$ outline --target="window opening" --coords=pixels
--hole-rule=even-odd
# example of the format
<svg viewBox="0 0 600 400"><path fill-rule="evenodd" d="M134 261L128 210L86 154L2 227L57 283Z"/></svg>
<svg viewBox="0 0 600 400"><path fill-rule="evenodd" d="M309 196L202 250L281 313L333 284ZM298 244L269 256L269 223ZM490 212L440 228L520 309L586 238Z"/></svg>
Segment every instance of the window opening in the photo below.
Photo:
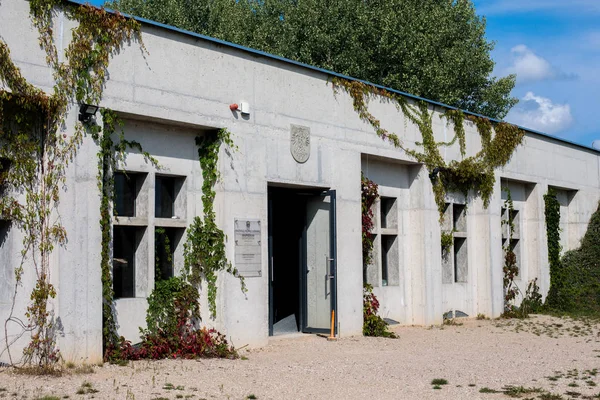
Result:
<svg viewBox="0 0 600 400"><path fill-rule="evenodd" d="M113 230L113 287L116 298L128 298L135 297L135 261L137 248L142 235L144 228L125 226L115 226Z"/></svg>

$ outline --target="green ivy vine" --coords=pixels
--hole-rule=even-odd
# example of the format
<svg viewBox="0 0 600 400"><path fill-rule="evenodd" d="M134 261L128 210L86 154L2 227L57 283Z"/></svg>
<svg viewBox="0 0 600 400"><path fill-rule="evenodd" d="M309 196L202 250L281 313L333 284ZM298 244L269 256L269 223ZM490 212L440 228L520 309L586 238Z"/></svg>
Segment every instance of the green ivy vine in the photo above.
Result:
<svg viewBox="0 0 600 400"><path fill-rule="evenodd" d="M136 149L142 154L145 160L155 167L159 168L158 161L142 148L141 144L135 141L130 141L125 139L122 122L115 111L108 109L101 109L103 129L94 124L88 126L93 140L99 145L97 182L100 195L101 259L100 263L101 269L103 315L103 349L117 347L121 340L117 333L114 300L114 294L112 274L113 265L112 260L112 238L114 207L114 173L117 169L119 163L125 160L127 149ZM116 142L113 138L117 132Z"/></svg>
<svg viewBox="0 0 600 400"><path fill-rule="evenodd" d="M433 190L441 221L443 222L446 192L459 192L467 196L471 190L476 197L480 195L486 208L489 204L495 182L494 170L507 164L515 149L522 143L525 133L515 125L504 123L494 123L487 118L465 115L461 110L448 110L439 116L454 125L454 138L448 142L436 142L432 125L433 113L430 113L426 101L416 101L413 105L405 97L365 83L338 78L332 80L334 95L344 90L352 99L354 108L360 119L370 124L381 139L390 143L427 167L433 186ZM415 143L420 150L406 148L398 135L383 128L379 119L368 111L368 101L376 98L383 102L393 103L405 117L419 128L422 141ZM480 135L482 149L473 156L466 157L466 140L464 126L465 118L474 122ZM440 152L440 147L452 146L458 140L462 160L446 162Z"/></svg>
<svg viewBox="0 0 600 400"><path fill-rule="evenodd" d="M86 5L76 5L63 0L30 0L29 5L31 19L39 34L39 44L46 55L46 62L53 72L54 86L49 94L28 82L13 61L7 44L0 38L0 81L6 89L0 90L0 159L9 160L9 169L3 172L4 190L0 199L0 216L9 220L24 233L20 263L14 269L16 282L12 297L11 311L4 325L5 339L10 362L14 365L8 337L8 323L21 324L23 330L19 337L26 333L31 333L31 340L24 352L23 362L49 368L60 359L55 337L56 326L49 300L56 296L56 290L50 281L50 257L55 248L66 244L67 233L57 217L62 187L66 184L66 169L75 156L86 132L82 124L76 123L72 132L66 132L66 118L72 103L99 104L108 75L107 70L111 56L122 48L124 43L136 38L141 42L139 25L136 21ZM27 323L23 324L14 316L15 304L25 265L33 265L36 282L30 297L31 301L26 311ZM69 45L64 49L64 61L60 57L53 36L53 16L57 10L64 12L67 18L76 22Z"/></svg>
<svg viewBox="0 0 600 400"><path fill-rule="evenodd" d="M212 319L216 317L217 276L219 271L226 271L231 274L239 277L243 293L247 290L243 278L227 259L225 245L226 236L216 223L216 216L214 210L214 202L216 194L214 188L219 178L218 166L219 152L222 144L235 149L230 132L225 128L196 138L196 142L203 179L202 192L203 218L196 216L187 231L187 237L184 247L184 271L190 283L198 287L204 277L207 284L208 304Z"/></svg>
<svg viewBox="0 0 600 400"><path fill-rule="evenodd" d="M515 232L514 217L514 205L509 188L505 186L502 190L507 194L504 204L504 209L507 217L502 219L501 223L503 230L506 229L508 234L504 245L503 246L504 256L503 277L504 299L504 313L510 312L513 309L514 305L513 303L519 292L518 286L516 285L514 281L519 272L516 255L513 250L511 244Z"/></svg>
<svg viewBox="0 0 600 400"><path fill-rule="evenodd" d="M548 256L550 275L550 286L547 298L547 305L552 308L561 309L566 299L561 299L559 295L564 293L563 287L565 282L565 278L561 264L560 254L562 249L560 243L560 204L557 198L554 189L549 188L548 192L543 196L545 208L544 209L547 236Z"/></svg>

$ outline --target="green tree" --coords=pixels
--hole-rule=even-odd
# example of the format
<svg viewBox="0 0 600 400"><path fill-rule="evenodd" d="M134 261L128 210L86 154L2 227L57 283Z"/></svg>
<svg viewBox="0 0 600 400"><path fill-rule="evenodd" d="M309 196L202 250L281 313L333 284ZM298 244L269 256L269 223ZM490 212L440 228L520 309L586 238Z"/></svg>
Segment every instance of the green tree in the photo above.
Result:
<svg viewBox="0 0 600 400"><path fill-rule="evenodd" d="M110 6L129 13L268 52L379 84L495 118L503 118L518 100L509 95L515 83L515 75L498 78L491 76L494 64L489 55L495 44L485 38L486 19L478 16L471 0L193 0L116 0Z"/></svg>

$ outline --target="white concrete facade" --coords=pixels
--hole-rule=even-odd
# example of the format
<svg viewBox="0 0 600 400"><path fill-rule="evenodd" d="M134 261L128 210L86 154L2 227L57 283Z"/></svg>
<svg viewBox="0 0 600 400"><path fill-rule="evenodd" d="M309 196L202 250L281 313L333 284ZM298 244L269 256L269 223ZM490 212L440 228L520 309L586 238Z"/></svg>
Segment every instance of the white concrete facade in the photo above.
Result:
<svg viewBox="0 0 600 400"><path fill-rule="evenodd" d="M243 294L237 279L225 274L218 279L217 320L209 321L204 292L201 300L205 323L213 324L237 345L263 346L269 338L269 305L268 190L271 185L329 189L337 191L337 308L339 335L360 335L362 327L361 172L380 185L380 194L388 200L390 223L382 225L380 207L377 203L376 259L367 276L381 302L381 314L405 324L437 324L448 311L497 317L503 310L501 213L503 205L501 182L509 186L519 215L519 238L520 288L537 276L542 293L547 293L549 282L543 198L549 187L558 189L561 211L562 242L564 249L576 248L600 199L600 152L530 132L505 168L496 171L496 188L487 210L479 199L471 199L461 218L461 262L460 279L443 279L444 267L440 246L441 229L427 169L377 137L370 126L360 121L347 94L333 94L328 73L150 24L142 24L145 55L134 42L112 58L108 83L100 106L116 110L125 121L125 137L138 141L164 167L157 171L132 151L122 169L144 174L135 219L120 218L116 225L138 226L143 232L136 252L135 297L116 301L120 333L134 341L145 321L146 298L154 287L152 227L184 228L202 211L201 194L202 177L193 138L205 130L226 127L239 149L231 154L221 151L219 169L222 175L215 203L218 223L230 239L226 243L228 258L235 261L234 219L262 220L261 276L246 277L248 292ZM69 184L61 200L60 212L69 237L67 246L54 252L52 278L59 292L53 308L62 325L58 344L65 359L99 361L102 357L102 336L100 262L99 193L97 187L96 145L87 137L69 171ZM0 6L0 34L27 80L48 91L52 86L52 75L37 44L37 34L29 22L27 1L3 0ZM14 285L13 271L20 249L20 233L12 229L0 245L0 318L3 322L9 313ZM177 176L183 183L178 195L179 220L166 220L153 217L155 174ZM410 148L421 139L418 129L390 104L372 101L369 109ZM290 154L291 124L310 128L310 158L299 164ZM54 30L61 52L69 41L72 23L58 13ZM453 132L438 115L445 109L432 103L434 131L439 141L450 138ZM23 319L33 279L26 271L14 313ZM467 154L474 154L481 147L476 128L467 121ZM250 115L230 111L230 103L248 102ZM382 247L388 249L387 279L384 285L381 268ZM442 151L446 160L460 158L458 144ZM75 124L77 114L74 106L69 116L67 131ZM175 265L180 267L182 240L175 250ZM459 209L464 199L450 196L448 200ZM10 338L18 332L16 324L8 324ZM16 349L26 344L27 337L15 343Z"/></svg>

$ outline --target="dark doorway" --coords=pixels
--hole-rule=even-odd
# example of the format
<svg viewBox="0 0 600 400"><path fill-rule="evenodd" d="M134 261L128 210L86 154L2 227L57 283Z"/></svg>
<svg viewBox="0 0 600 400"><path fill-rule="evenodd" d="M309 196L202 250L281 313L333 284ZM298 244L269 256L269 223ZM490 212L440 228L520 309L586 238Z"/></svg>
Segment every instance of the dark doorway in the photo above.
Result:
<svg viewBox="0 0 600 400"><path fill-rule="evenodd" d="M328 332L330 328L332 312L336 307L336 279L335 190L325 191L321 189L269 187L268 197L269 209L269 279L270 286L269 297L269 335L277 335L296 332Z"/></svg>
<svg viewBox="0 0 600 400"><path fill-rule="evenodd" d="M305 224L305 197L299 196L296 190L271 187L269 191L269 198L270 210L269 223L271 254L271 312L270 335L275 335L285 333L297 332L301 330L301 285L301 275L303 259L303 232Z"/></svg>

